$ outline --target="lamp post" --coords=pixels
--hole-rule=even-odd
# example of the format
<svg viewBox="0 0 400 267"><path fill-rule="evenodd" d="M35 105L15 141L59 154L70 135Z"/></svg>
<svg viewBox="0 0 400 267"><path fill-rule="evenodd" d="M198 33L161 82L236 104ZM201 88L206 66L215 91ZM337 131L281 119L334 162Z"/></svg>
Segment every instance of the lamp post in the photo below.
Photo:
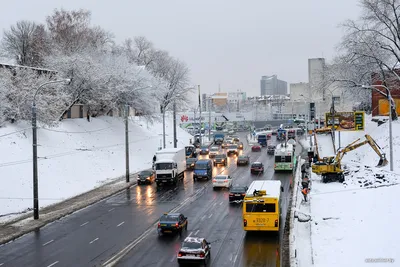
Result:
<svg viewBox="0 0 400 267"><path fill-rule="evenodd" d="M208 102L208 106L209 120L209 127L208 131L209 141L211 141L211 102L212 98L210 97L207 98Z"/></svg>
<svg viewBox="0 0 400 267"><path fill-rule="evenodd" d="M38 175L37 152L37 132L36 101L36 97L40 90L40 89L49 84L58 83L65 83L69 84L71 81L71 79L64 79L60 80L50 81L42 84L37 88L33 98L32 105L32 136L33 140L32 144L33 150L33 200L34 218L35 220L39 219L39 210L38 187Z"/></svg>
<svg viewBox="0 0 400 267"><path fill-rule="evenodd" d="M385 89L386 90L389 103L389 140L390 160L390 171L393 171L393 146L392 127L392 105L393 105L392 101L393 101L390 90L387 86L383 85L379 85L369 86L363 85L360 87L368 89L376 90L376 87L381 87Z"/></svg>

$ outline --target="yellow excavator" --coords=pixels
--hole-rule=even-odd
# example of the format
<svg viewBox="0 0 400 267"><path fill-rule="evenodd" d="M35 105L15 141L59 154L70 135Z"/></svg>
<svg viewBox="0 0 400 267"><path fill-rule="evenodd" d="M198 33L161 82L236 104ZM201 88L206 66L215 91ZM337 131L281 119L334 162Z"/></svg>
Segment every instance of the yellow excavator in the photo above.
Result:
<svg viewBox="0 0 400 267"><path fill-rule="evenodd" d="M342 159L346 153L366 144L369 144L378 155L380 158L378 165L375 167L382 167L388 164L385 154L381 152L381 149L375 141L370 135L365 135L366 140L359 143L360 138L356 140L347 146L339 150L336 154L336 156L329 157L325 157L320 161L312 165L312 171L317 174L322 176L322 182L327 183L325 182L335 181L344 182L344 175L341 164Z"/></svg>

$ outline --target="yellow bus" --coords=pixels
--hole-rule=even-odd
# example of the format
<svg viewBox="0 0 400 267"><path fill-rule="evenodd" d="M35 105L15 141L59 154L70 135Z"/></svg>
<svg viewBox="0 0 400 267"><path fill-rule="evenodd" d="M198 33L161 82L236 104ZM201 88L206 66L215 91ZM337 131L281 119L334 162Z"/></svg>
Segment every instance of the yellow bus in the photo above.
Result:
<svg viewBox="0 0 400 267"><path fill-rule="evenodd" d="M246 231L279 231L281 224L280 220L281 214L281 192L283 192L283 188L279 180L258 180L252 182L247 191L243 203L243 229Z"/></svg>

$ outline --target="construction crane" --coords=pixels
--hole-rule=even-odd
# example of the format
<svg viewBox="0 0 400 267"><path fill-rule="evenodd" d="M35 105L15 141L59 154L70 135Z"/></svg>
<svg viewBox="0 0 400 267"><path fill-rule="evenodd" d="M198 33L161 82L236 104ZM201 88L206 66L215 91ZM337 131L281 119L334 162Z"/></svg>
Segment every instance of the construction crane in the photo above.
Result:
<svg viewBox="0 0 400 267"><path fill-rule="evenodd" d="M317 162L312 165L312 171L317 174L322 176L322 182L336 181L343 182L344 180L344 176L341 164L342 159L346 153L356 149L368 143L378 155L380 159L376 167L382 167L388 164L385 154L380 151L382 150L379 146L375 141L370 135L365 135L366 140L359 143L360 138L356 140L336 153L336 156L328 157L324 157L321 162Z"/></svg>

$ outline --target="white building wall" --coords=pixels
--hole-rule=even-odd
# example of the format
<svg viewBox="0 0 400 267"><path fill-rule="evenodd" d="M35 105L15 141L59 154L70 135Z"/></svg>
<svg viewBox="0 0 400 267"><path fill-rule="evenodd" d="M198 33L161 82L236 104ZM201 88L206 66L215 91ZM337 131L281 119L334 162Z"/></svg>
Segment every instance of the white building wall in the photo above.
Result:
<svg viewBox="0 0 400 267"><path fill-rule="evenodd" d="M304 97L300 95L303 95L307 97L308 97L309 93L308 92L308 83L304 83L303 82L299 83L294 83L290 84L290 101L299 101L303 99Z"/></svg>

